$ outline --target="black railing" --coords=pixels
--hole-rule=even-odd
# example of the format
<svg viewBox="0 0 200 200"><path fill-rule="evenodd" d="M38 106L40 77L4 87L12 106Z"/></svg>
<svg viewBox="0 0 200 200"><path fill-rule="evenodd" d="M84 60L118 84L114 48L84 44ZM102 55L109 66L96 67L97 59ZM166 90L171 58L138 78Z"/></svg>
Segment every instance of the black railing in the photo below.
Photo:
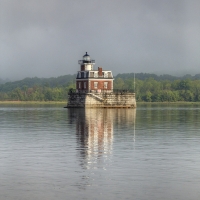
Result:
<svg viewBox="0 0 200 200"><path fill-rule="evenodd" d="M100 76L96 77L92 76L81 77L77 77L79 76L77 75L76 79L82 79L86 78L97 79L113 79L113 77L112 76L108 77Z"/></svg>
<svg viewBox="0 0 200 200"><path fill-rule="evenodd" d="M82 64L87 63L95 64L95 60L86 61L84 60L80 60L79 59L78 64Z"/></svg>
<svg viewBox="0 0 200 200"><path fill-rule="evenodd" d="M134 93L134 90L130 89L118 89L108 90L104 89L94 90L88 90L90 91L86 90L82 90L70 89L69 90L68 94L81 93L95 93L93 94L97 93L95 94L102 93L110 93L121 94L130 93Z"/></svg>

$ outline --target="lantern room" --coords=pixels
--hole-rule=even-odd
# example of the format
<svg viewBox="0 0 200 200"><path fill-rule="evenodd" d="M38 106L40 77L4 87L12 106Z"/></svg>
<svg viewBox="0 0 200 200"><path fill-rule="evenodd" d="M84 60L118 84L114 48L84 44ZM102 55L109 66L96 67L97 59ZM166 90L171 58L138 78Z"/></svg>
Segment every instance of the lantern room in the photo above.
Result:
<svg viewBox="0 0 200 200"><path fill-rule="evenodd" d="M95 60L91 60L90 56L87 54L87 51L85 55L84 55L82 60L79 60L78 64L79 63L81 67L80 70L83 71L89 70L93 70L93 67L95 63Z"/></svg>

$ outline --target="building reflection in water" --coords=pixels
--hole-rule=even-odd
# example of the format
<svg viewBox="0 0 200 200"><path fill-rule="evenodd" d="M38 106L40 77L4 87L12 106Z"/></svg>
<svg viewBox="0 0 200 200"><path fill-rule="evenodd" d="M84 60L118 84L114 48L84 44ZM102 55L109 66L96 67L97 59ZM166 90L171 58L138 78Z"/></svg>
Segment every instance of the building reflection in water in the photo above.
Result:
<svg viewBox="0 0 200 200"><path fill-rule="evenodd" d="M85 169L91 168L98 167L96 168L103 167L104 169L105 165L104 164L106 160L110 160L110 155L112 154L113 146L113 141L114 133L113 135L114 128L112 127L119 128L127 128L132 131L134 141L135 139L135 123L136 109L99 109L91 108L89 109L69 109L69 118L74 125L74 122L76 127L77 143L78 145L77 152L81 158L80 160L82 167L87 168Z"/></svg>

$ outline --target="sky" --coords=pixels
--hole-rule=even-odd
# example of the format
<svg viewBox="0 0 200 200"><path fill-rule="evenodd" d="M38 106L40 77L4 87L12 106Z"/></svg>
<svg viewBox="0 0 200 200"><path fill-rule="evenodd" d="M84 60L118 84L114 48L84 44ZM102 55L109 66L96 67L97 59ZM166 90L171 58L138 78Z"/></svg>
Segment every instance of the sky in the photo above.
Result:
<svg viewBox="0 0 200 200"><path fill-rule="evenodd" d="M86 51L96 63L95 68L102 67L106 70L112 70L115 75L119 73L147 73L179 75L200 73L200 0L27 0L0 0L0 78L5 79L18 80L27 77L56 77L68 74L75 74L79 69L78 60L81 60Z"/></svg>

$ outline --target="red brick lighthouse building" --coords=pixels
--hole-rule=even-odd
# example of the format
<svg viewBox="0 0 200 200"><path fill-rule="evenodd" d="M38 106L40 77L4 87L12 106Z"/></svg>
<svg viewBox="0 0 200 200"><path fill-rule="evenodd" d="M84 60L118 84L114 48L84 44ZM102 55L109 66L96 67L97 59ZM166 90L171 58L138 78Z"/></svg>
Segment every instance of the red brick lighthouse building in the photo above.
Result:
<svg viewBox="0 0 200 200"><path fill-rule="evenodd" d="M98 70L94 70L95 60L91 59L87 52L83 57L83 59L78 61L79 65L80 65L80 69L77 73L76 80L76 90L70 88L68 95L68 102L66 108L76 108L74 107L83 108L88 108L92 107L99 108L135 108L136 106L135 94L127 90L119 91L121 90L113 90L113 76L111 71L105 70L98 66Z"/></svg>
<svg viewBox="0 0 200 200"><path fill-rule="evenodd" d="M95 60L91 60L90 56L86 53L83 57L83 59L78 61L78 62L80 66L80 71L77 72L76 83L76 91L79 92L98 92L96 93L105 92L112 92L113 90L113 76L111 71L106 71L104 70L100 67L98 67L98 70L94 70Z"/></svg>

